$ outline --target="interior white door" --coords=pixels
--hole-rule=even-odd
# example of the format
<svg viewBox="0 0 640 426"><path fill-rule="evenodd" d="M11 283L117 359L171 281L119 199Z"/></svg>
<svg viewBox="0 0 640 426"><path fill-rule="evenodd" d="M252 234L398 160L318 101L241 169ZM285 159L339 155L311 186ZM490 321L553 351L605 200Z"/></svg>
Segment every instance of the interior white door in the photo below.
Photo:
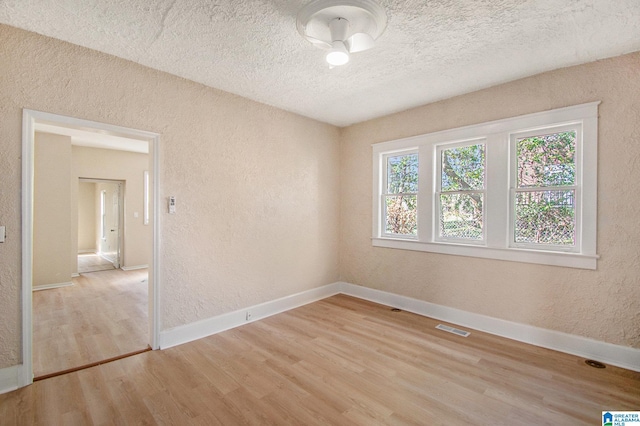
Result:
<svg viewBox="0 0 640 426"><path fill-rule="evenodd" d="M107 259L113 263L115 268L120 268L120 213L121 209L120 202L121 198L122 184L118 183L102 183L98 185L100 196L101 230L100 247L100 252L102 257Z"/></svg>

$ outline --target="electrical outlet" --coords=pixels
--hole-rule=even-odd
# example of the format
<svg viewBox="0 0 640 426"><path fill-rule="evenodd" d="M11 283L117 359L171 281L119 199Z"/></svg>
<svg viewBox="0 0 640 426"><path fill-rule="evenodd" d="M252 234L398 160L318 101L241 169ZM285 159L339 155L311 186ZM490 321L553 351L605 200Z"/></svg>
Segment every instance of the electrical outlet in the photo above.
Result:
<svg viewBox="0 0 640 426"><path fill-rule="evenodd" d="M252 315L251 311L247 311L246 314L246 319L247 321L251 320L252 316Z"/></svg>

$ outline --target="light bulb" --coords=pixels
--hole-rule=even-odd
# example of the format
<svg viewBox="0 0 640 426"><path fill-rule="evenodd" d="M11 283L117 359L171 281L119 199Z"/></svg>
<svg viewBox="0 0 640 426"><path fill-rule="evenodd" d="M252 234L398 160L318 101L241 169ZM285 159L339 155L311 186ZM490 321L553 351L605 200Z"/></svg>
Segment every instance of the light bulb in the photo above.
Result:
<svg viewBox="0 0 640 426"><path fill-rule="evenodd" d="M326 54L326 60L330 65L334 66L338 66L346 64L349 60L349 54L343 41L333 41L331 50Z"/></svg>

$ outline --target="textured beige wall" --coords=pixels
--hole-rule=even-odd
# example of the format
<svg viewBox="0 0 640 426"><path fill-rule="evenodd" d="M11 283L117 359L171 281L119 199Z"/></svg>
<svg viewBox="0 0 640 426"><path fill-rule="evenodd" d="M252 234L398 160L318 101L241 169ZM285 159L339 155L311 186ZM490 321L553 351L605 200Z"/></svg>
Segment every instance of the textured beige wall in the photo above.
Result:
<svg viewBox="0 0 640 426"><path fill-rule="evenodd" d="M73 167L72 178L76 183L81 178L88 178L124 181L124 236L122 266L129 267L148 265L151 256L152 230L151 226L143 224L143 174L145 170L149 170L149 155L145 154L124 151L94 148L79 146L72 146ZM72 203L78 200L77 187L72 187ZM77 242L78 229L73 229L75 239Z"/></svg>
<svg viewBox="0 0 640 426"><path fill-rule="evenodd" d="M550 72L356 125L343 129L341 149L341 274L345 281L472 312L640 349L640 227L637 222L640 206L640 55L636 53L608 60ZM598 100L603 101L599 107L598 252L601 257L596 271L583 270L371 247L371 217L372 153L371 144L420 134Z"/></svg>
<svg viewBox="0 0 640 426"><path fill-rule="evenodd" d="M47 285L69 283L71 279L72 269L72 255L70 238L72 226L70 207L71 203L71 141L69 137L56 135L37 133L34 142L34 160L35 170L34 174L33 265L32 271L33 275L32 283L34 288Z"/></svg>
<svg viewBox="0 0 640 426"><path fill-rule="evenodd" d="M334 127L80 47L5 26L0 26L0 168L4 172L0 184L0 222L7 227L7 242L0 245L0 368L20 363L20 261L20 208L22 107L160 133L161 180L160 193L163 203L170 194L177 197L177 215L168 215L164 209L160 217L161 328L166 329L334 282L338 279L339 213L339 131Z"/></svg>
<svg viewBox="0 0 640 426"><path fill-rule="evenodd" d="M92 182L86 182L78 181L78 232L77 247L79 253L86 252L94 252L97 250L96 229L97 222L96 199L96 184Z"/></svg>

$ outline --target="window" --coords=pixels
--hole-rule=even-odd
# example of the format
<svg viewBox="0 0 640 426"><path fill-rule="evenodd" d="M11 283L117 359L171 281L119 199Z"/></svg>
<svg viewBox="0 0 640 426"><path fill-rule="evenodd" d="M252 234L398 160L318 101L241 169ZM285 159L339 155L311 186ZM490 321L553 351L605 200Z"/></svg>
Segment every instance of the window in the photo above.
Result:
<svg viewBox="0 0 640 426"><path fill-rule="evenodd" d="M417 203L418 181L418 156L416 152L404 154L392 154L385 156L385 190L383 195L384 219L384 234L399 237L415 237L417 233Z"/></svg>
<svg viewBox="0 0 640 426"><path fill-rule="evenodd" d="M484 220L484 189L485 151L483 142L452 147L446 146L437 148L438 156L438 189L436 193L439 219L439 226L438 239L443 241L450 240L476 241L480 242L484 240L483 224Z"/></svg>
<svg viewBox="0 0 640 426"><path fill-rule="evenodd" d="M528 135L512 135L514 145L512 149L515 165L512 185L513 193L513 230L512 245L518 247L531 247L544 246L558 250L573 250L577 249L576 216L576 142L578 130L574 128L564 130L557 130L552 133L542 134L538 132Z"/></svg>
<svg viewBox="0 0 640 426"><path fill-rule="evenodd" d="M374 171L373 238L374 246L592 269L597 267L596 241L597 185L597 102L469 126L400 140L379 143L373 146Z"/></svg>

